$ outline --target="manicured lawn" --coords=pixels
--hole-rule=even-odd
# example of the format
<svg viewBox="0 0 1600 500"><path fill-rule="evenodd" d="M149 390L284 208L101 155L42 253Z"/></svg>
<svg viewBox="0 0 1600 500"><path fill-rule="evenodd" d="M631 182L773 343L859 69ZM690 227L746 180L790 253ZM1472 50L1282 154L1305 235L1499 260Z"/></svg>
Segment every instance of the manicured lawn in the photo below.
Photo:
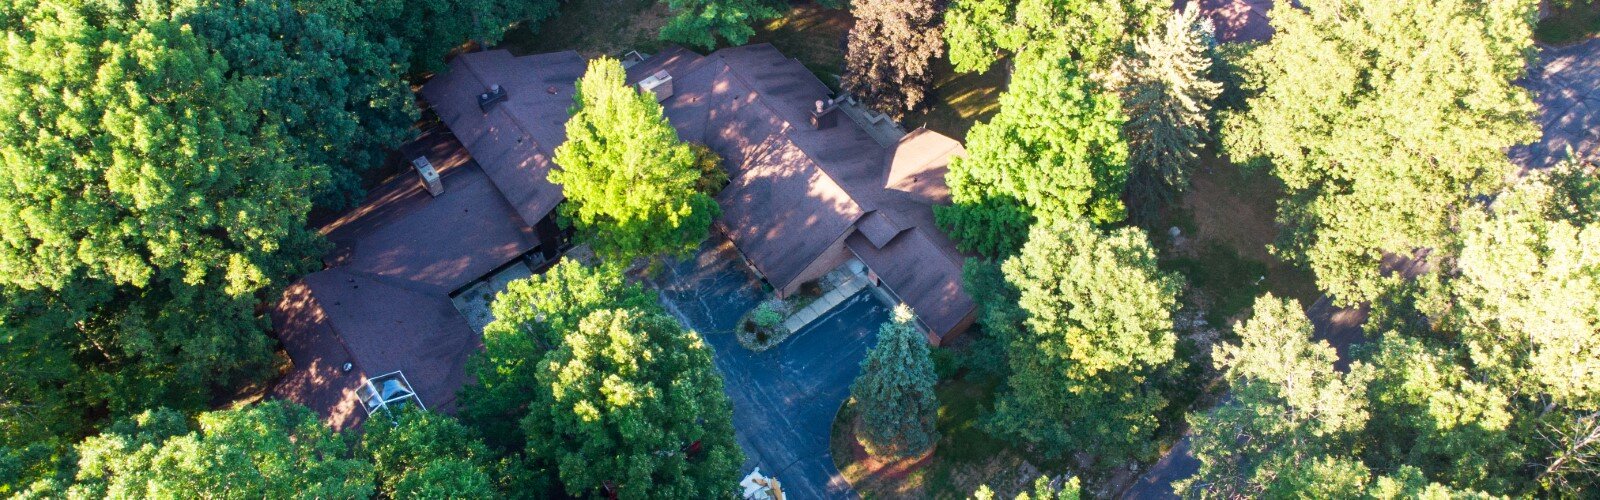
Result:
<svg viewBox="0 0 1600 500"><path fill-rule="evenodd" d="M956 139L964 139L971 126L980 121L989 119L998 109L998 96L1005 88L1008 78L1008 59L1001 59L983 73L956 73L946 58L942 57L934 62L934 88L930 96L930 104L926 110L908 115L903 122L908 130L923 126Z"/></svg>
<svg viewBox="0 0 1600 500"><path fill-rule="evenodd" d="M1600 0L1576 0L1571 8L1552 7L1550 15L1538 23L1535 29L1535 39L1540 42L1555 45L1561 45L1581 41L1600 32Z"/></svg>

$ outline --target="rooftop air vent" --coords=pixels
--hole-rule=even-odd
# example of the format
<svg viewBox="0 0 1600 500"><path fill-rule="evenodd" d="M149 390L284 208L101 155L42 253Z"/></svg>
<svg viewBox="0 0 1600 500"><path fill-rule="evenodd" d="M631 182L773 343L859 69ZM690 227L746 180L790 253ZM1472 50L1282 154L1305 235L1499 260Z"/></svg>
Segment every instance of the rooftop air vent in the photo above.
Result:
<svg viewBox="0 0 1600 500"><path fill-rule="evenodd" d="M673 87L672 78L668 72L661 69L638 83L639 90L642 92L651 92L655 94L656 101L661 102L673 96Z"/></svg>
<svg viewBox="0 0 1600 500"><path fill-rule="evenodd" d="M439 173L425 156L419 156L412 161L413 165L418 172L423 185L431 195L436 197L444 193L444 187Z"/></svg>
<svg viewBox="0 0 1600 500"><path fill-rule="evenodd" d="M504 88L497 84L493 84L487 92L483 93L478 96L478 103L482 111L486 113L498 103L507 100L507 93Z"/></svg>

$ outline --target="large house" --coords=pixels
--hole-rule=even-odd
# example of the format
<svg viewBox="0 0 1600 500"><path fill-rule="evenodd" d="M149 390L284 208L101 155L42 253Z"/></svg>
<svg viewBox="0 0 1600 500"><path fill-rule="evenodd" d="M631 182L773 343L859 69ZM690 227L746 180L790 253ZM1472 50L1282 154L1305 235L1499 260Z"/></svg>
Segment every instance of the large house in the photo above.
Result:
<svg viewBox="0 0 1600 500"><path fill-rule="evenodd" d="M517 57L501 50L462 54L422 89L422 97L456 138L421 142L434 148L415 152L435 165L439 176L401 176L372 191L364 204L321 228L337 248L324 259L327 267L292 284L271 313L275 328L296 366L275 388L275 395L316 408L334 427L347 427L387 405L401 402L449 411L466 379L465 362L481 345L481 334L460 307L462 294L514 265L536 270L563 245L551 215L562 199L560 187L546 180L573 101L574 85L587 63L573 51ZM732 182L717 196L724 213L716 223L753 269L782 297L842 266L863 271L888 295L911 306L934 344L970 326L976 308L961 287L962 256L933 222L931 206L949 202L943 176L950 159L965 152L957 141L924 129L882 144L829 100L830 90L797 61L785 57L769 44L719 50L705 57L676 47L632 65L629 80L656 95L682 139L705 144L722 156Z"/></svg>
<svg viewBox="0 0 1600 500"><path fill-rule="evenodd" d="M274 388L274 395L315 408L335 428L350 427L387 404L402 401L444 411L453 409L457 390L468 381L464 363L482 346L481 333L457 305L463 293L508 266L524 265L535 270L557 253L563 242L551 215L561 199L560 189L546 180L552 148L564 140L564 123L576 83L587 63L574 51L512 59L504 52L487 52L458 57L451 72L438 77L423 94L440 111L472 109L474 114L446 114L446 124L470 154L470 158L449 138L425 137L408 156L426 157L438 172L435 196L417 174L400 175L371 191L364 203L320 228L335 248L324 259L325 268L292 283L271 312L275 330L295 366ZM478 73L518 88L494 113L478 113L477 90L452 95L439 89L480 88Z"/></svg>
<svg viewBox="0 0 1600 500"><path fill-rule="evenodd" d="M959 142L928 130L917 130L895 143L882 144L828 99L831 91L797 60L786 57L769 44L722 49L705 57L678 47L669 49L629 68L630 79L656 92L670 122L684 140L703 143L721 155L732 182L717 197L724 213L715 224L780 296L792 294L805 284L852 260L861 262L879 284L914 310L933 343L960 332L973 322L975 306L961 288L962 255L934 224L931 206L949 201L944 174L950 159L965 152Z"/></svg>

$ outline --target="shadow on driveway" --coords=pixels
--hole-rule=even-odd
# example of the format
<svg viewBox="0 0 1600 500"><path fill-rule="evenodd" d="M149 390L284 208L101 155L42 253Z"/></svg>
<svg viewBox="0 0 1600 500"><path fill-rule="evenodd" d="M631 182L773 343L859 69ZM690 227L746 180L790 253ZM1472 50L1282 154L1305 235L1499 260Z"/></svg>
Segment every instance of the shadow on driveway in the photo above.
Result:
<svg viewBox="0 0 1600 500"><path fill-rule="evenodd" d="M856 498L833 464L829 450L830 426L858 371L860 361L874 341L879 326L889 319L890 311L865 290L848 299L772 349L758 354L740 346L732 333L739 319L765 296L759 282L744 272L737 253L725 241L715 237L692 259L669 266L658 283L664 305L688 327L700 333L713 350L715 364L723 376L732 407L737 438L747 457L743 471L759 466L764 474L779 478L789 499Z"/></svg>

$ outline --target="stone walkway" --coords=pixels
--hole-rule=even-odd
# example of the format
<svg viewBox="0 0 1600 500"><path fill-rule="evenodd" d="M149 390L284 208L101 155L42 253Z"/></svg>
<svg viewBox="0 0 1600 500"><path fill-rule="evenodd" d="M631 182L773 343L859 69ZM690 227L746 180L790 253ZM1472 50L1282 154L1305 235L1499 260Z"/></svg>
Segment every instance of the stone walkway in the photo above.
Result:
<svg viewBox="0 0 1600 500"><path fill-rule="evenodd" d="M852 275L848 280L809 304L783 321L782 326L790 332L797 332L830 310L866 287L866 279L858 275Z"/></svg>

